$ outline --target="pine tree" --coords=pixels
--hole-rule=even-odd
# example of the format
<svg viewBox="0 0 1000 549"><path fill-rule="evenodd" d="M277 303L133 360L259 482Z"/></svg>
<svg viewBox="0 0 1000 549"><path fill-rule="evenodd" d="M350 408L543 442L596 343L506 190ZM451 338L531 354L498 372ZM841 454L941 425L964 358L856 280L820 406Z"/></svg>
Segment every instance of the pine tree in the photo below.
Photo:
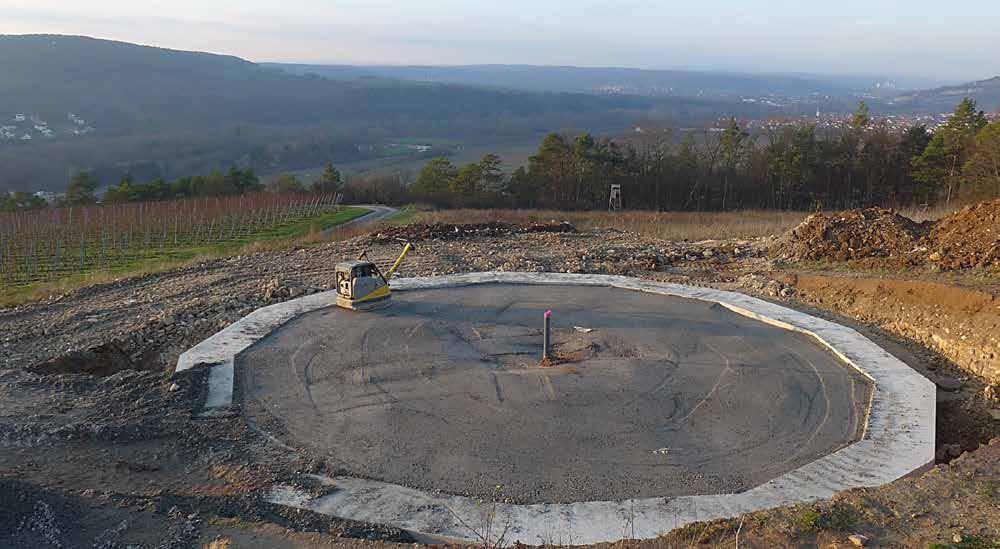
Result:
<svg viewBox="0 0 1000 549"><path fill-rule="evenodd" d="M1000 121L989 124L979 131L976 137L973 150L965 164L962 171L965 180L970 184L977 195L985 197L994 196L1000 196Z"/></svg>
<svg viewBox="0 0 1000 549"><path fill-rule="evenodd" d="M338 192L343 189L344 183L341 172L334 167L332 163L328 163L323 173L313 184L313 190L320 192Z"/></svg>
<svg viewBox="0 0 1000 549"><path fill-rule="evenodd" d="M444 158L437 158L430 161L421 171L416 181L411 188L411 191L416 198L438 205L445 205L449 202L448 195L452 182L458 176L458 170L453 163Z"/></svg>
<svg viewBox="0 0 1000 549"><path fill-rule="evenodd" d="M78 172L72 178L63 199L63 203L70 206L87 205L96 203L96 199L95 192L99 183L86 172Z"/></svg>
<svg viewBox="0 0 1000 549"><path fill-rule="evenodd" d="M305 192L305 187L295 175L286 173L280 175L269 183L267 186L267 191L277 194L296 193Z"/></svg>
<svg viewBox="0 0 1000 549"><path fill-rule="evenodd" d="M867 129L871 122L871 116L870 109L864 101L861 101L852 119L852 126L854 129L859 131Z"/></svg>
<svg viewBox="0 0 1000 549"><path fill-rule="evenodd" d="M975 136L988 123L984 112L976 110L976 101L966 97L958 106L946 124L936 130L924 153L913 160L913 178L927 187L944 187L946 204L950 204L961 183L961 169L973 147Z"/></svg>

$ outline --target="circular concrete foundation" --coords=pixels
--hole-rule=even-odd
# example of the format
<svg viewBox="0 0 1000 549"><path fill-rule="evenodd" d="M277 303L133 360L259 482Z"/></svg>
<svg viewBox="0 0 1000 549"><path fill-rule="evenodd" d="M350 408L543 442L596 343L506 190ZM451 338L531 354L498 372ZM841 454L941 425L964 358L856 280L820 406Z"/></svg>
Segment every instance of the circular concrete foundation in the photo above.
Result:
<svg viewBox="0 0 1000 549"><path fill-rule="evenodd" d="M390 308L367 313L328 308L300 314L237 357L237 376L246 417L287 444L326 458L346 475L449 494L492 498L498 485L503 498L519 503L606 501L705 494L731 494L748 490L853 443L861 435L872 388L867 379L808 336L739 315L716 303L609 287L568 285L482 284L473 286L396 292ZM542 314L552 308L555 364L540 367Z"/></svg>

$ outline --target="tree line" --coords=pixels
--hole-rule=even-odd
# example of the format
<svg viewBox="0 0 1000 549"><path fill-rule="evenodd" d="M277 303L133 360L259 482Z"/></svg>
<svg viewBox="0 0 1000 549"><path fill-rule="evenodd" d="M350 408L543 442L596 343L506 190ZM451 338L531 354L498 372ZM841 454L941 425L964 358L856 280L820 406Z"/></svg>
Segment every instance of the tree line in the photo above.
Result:
<svg viewBox="0 0 1000 549"><path fill-rule="evenodd" d="M161 177L145 183L137 182L131 175L127 175L116 185L109 188L99 197L97 193L100 184L99 180L87 172L76 173L71 179L66 192L55 202L54 206L85 206L100 202L109 204L120 203L160 201L184 198L233 196L262 191L277 193L340 192L344 186L343 176L332 164L328 164L322 175L310 185L306 185L293 175L284 173L265 185L251 168L245 170L234 167L226 172L216 171L206 175L184 177L168 182ZM0 196L0 211L20 211L46 208L50 205L42 198L36 195L22 192L11 192Z"/></svg>
<svg viewBox="0 0 1000 549"><path fill-rule="evenodd" d="M434 159L425 166L405 198L444 207L500 207L590 209L607 207L610 184L621 184L626 207L635 209L690 210L778 209L791 210L841 209L872 206L898 207L935 204L1000 196L1000 121L991 123L971 98L961 102L947 123L932 132L920 125L896 132L883 121L874 120L867 106L862 102L854 116L840 127L820 129L814 124L787 125L752 134L732 118L722 130L683 133L663 131L616 141L584 134L573 138L560 134L547 135L527 164L505 176L500 159L491 153L478 162L459 167L446 159Z"/></svg>
<svg viewBox="0 0 1000 549"><path fill-rule="evenodd" d="M251 169L231 168L228 172L138 183L128 175L103 195L103 202L137 202L189 197L224 196L264 190L280 193L314 191L343 193L346 202L426 203L440 207L592 209L607 208L610 185L621 184L626 208L664 210L716 210L761 209L810 210L948 204L1000 196L1000 121L990 123L972 99L964 99L945 124L931 132L923 125L893 131L884 120L876 120L862 102L852 118L836 128L819 128L813 124L784 125L753 133L731 118L723 129L679 132L665 130L648 132L617 140L585 134L573 137L557 133L547 135L527 163L508 174L499 155L487 154L478 161L460 166L443 157L430 160L411 184L399 174L346 179L331 163L311 186L286 173L264 185ZM86 172L74 175L60 205L83 205L97 202L97 180ZM0 194L0 210L20 210L46 207L45 201L26 193Z"/></svg>

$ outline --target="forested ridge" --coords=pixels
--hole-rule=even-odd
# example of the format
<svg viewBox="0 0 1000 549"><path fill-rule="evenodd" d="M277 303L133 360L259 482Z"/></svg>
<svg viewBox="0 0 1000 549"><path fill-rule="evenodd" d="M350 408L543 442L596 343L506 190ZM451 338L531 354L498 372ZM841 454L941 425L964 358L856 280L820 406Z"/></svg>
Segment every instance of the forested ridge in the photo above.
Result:
<svg viewBox="0 0 1000 549"><path fill-rule="evenodd" d="M711 119L723 111L754 116L772 111L764 106L681 98L601 97L586 94L530 92L457 85L372 79L347 82L292 74L228 56L169 50L82 37L40 35L36 36L0 36L0 105L0 120L22 113L51 121L65 120L69 112L81 116L95 130L86 136L0 143L0 190L62 189L75 171L88 171L103 179L116 179L128 173L145 178L174 178L237 165L263 172L363 159L365 147L401 136L494 139L532 137L559 129L606 131L627 127L635 118L652 117L682 121Z"/></svg>
<svg viewBox="0 0 1000 549"><path fill-rule="evenodd" d="M480 118L539 116L558 113L602 113L610 109L646 109L656 103L646 98L624 98L612 100L580 94L550 94L492 90L475 87L382 80L359 82L336 81L312 76L299 76L267 68L235 57L164 49L82 37L40 35L36 36L0 36L0 105L24 113L31 113L50 118L64 118L68 112L79 113L109 136L151 131L182 130L236 124L255 126L297 126L332 120L376 126L402 116L427 122L461 116Z"/></svg>

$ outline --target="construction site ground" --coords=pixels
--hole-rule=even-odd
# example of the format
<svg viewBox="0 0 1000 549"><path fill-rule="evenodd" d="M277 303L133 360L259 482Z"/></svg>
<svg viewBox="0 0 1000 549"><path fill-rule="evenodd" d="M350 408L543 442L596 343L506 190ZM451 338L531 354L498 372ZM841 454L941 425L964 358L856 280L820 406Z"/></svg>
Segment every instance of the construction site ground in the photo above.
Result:
<svg viewBox="0 0 1000 549"><path fill-rule="evenodd" d="M279 482L319 492L308 473L334 474L337 467L304 451L284 447L254 429L240 413L208 420L196 416L206 392L204 370L173 376L172 368L179 353L259 307L331 288L335 263L368 250L370 258L387 265L400 251L396 238L411 238L417 247L400 276L418 276L491 270L605 273L744 291L853 327L938 384L937 464L931 471L878 488L850 491L829 501L686 527L655 540L622 543L652 547L731 546L738 535L740 547L853 546L850 537L871 547L997 547L1000 541L1000 411L996 396L1000 369L1000 282L989 266L990 250L975 249L975 266L957 270L948 250L928 247L924 259L888 264L868 257L796 257L774 251L775 240L674 242L613 230L438 228L417 227L413 233L372 234L340 242L211 261L179 269L89 287L0 312L0 547L198 547L214 542L216 547L373 547L413 542L406 533L387 526L353 523L265 503L266 489ZM554 540L518 540L524 544L572 543L572 531Z"/></svg>
<svg viewBox="0 0 1000 549"><path fill-rule="evenodd" d="M869 380L807 336L746 318L714 303L614 288L494 284L396 293L391 307L362 314L342 309L322 309L294 319L238 358L244 414L251 423L293 447L336 458L343 474L436 492L490 499L499 484L505 500L515 503L558 503L738 493L750 489L851 444L860 436L871 395ZM550 358L542 363L542 316L547 309L556 309Z"/></svg>

